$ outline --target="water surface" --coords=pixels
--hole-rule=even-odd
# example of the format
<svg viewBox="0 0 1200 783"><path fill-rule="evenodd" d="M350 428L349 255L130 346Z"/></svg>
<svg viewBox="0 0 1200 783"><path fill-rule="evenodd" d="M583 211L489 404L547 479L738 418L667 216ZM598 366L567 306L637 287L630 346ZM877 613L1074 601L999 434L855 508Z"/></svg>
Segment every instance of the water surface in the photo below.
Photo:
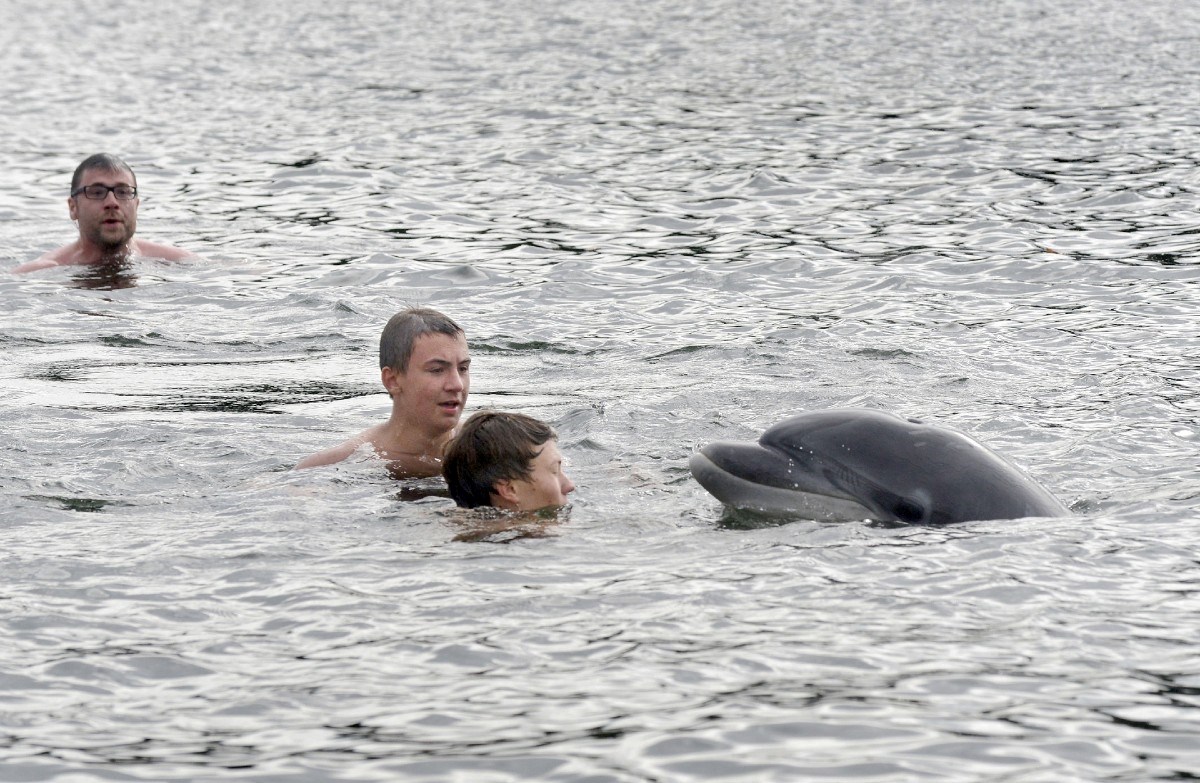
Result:
<svg viewBox="0 0 1200 783"><path fill-rule="evenodd" d="M98 149L128 158L142 187L139 235L198 251L205 264L138 262L113 274L60 269L0 280L0 515L0 780L23 781L950 781L1183 780L1200 775L1200 701L1196 337L1200 10L1172 0L1068 6L1033 0L992 3L476 3L263 2L247 8L198 3L25 3L0 0L4 161L2 266L12 267L72 238L64 200L74 164ZM871 406L958 427L1017 462L1072 507L1076 516L931 529L732 518L688 477L687 456L708 440L747 438L796 411ZM470 406L519 410L554 422L578 488L568 519L541 537L462 542L447 499L393 483L371 459L293 474L290 465L387 415L375 363L378 334L389 315L412 303L442 308L466 327L475 359Z"/></svg>

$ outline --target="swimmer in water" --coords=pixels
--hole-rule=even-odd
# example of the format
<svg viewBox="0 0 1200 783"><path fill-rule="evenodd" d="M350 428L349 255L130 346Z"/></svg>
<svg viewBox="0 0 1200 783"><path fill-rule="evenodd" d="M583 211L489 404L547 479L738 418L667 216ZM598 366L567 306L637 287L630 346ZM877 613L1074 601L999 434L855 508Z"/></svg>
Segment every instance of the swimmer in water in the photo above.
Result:
<svg viewBox="0 0 1200 783"><path fill-rule="evenodd" d="M179 248L134 238L140 201L135 175L129 165L114 155L100 153L87 158L75 169L67 202L71 219L77 223L79 236L78 240L10 270L14 273L23 273L57 266L118 264L136 256L175 261L198 257Z"/></svg>
<svg viewBox="0 0 1200 783"><path fill-rule="evenodd" d="M481 410L463 424L460 432L451 442L446 451L443 470L451 496L460 507L473 508L489 506L520 512L533 511L564 506L575 486L563 470L563 460L554 430L541 421L522 414Z"/></svg>
<svg viewBox="0 0 1200 783"><path fill-rule="evenodd" d="M441 474L443 452L457 429L469 392L471 361L464 332L453 320L438 311L424 308L412 308L394 315L384 328L380 341L381 381L391 398L392 408L389 419L364 431L339 445L301 460L295 467L299 469L332 464L346 459L368 443L377 455L385 460L394 478L437 476Z"/></svg>

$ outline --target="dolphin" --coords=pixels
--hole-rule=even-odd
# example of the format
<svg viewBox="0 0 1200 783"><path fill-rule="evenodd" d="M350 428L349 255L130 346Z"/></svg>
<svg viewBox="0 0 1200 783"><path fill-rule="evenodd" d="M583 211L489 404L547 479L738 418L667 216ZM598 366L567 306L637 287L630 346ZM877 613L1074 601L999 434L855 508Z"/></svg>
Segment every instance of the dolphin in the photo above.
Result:
<svg viewBox="0 0 1200 783"><path fill-rule="evenodd" d="M966 521L1069 516L1069 510L1049 492L1008 461L962 433L878 410L838 409L802 413L768 428L756 442L713 442L691 455L689 466L693 476L708 492L730 507L824 521L872 520L936 525Z"/></svg>

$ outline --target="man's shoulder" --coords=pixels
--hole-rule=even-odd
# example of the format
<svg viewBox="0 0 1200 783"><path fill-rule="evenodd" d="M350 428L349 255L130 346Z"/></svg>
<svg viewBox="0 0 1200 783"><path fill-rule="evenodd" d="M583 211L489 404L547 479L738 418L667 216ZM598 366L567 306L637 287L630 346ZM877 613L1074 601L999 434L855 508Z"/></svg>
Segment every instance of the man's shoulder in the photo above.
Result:
<svg viewBox="0 0 1200 783"><path fill-rule="evenodd" d="M34 260L21 264L8 271L14 274L20 274L58 266L58 262L52 259L49 259L44 256Z"/></svg>
<svg viewBox="0 0 1200 783"><path fill-rule="evenodd" d="M47 252L35 259L21 264L9 271L12 273L24 273L73 263L74 244L69 244Z"/></svg>
<svg viewBox="0 0 1200 783"><path fill-rule="evenodd" d="M155 258L170 261L175 261L199 258L196 254L178 247L134 238L134 248L139 256L150 258Z"/></svg>
<svg viewBox="0 0 1200 783"><path fill-rule="evenodd" d="M8 271L15 274L24 273L59 266L81 265L87 263L84 255L76 242L46 252L36 259L19 265ZM189 251L173 246L137 239L133 239L133 248L137 255L142 257L169 261L198 260L199 256Z"/></svg>

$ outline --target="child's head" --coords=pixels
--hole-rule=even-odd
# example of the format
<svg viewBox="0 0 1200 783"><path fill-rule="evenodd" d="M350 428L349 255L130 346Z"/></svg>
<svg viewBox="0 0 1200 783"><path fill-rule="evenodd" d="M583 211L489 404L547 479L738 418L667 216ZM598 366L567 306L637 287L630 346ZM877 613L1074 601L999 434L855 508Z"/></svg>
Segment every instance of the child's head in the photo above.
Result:
<svg viewBox="0 0 1200 783"><path fill-rule="evenodd" d="M525 511L566 504L566 495L574 490L574 485L562 470L562 459L554 430L539 420L521 414L482 410L470 417L449 445L444 455L443 470L452 499L461 507L495 506L512 510Z"/></svg>
<svg viewBox="0 0 1200 783"><path fill-rule="evenodd" d="M385 326L381 334L379 356L381 369L391 367L396 373L405 374L417 340L428 335L445 335L452 338L465 338L462 328L447 316L438 311L427 308L409 308L394 315Z"/></svg>

